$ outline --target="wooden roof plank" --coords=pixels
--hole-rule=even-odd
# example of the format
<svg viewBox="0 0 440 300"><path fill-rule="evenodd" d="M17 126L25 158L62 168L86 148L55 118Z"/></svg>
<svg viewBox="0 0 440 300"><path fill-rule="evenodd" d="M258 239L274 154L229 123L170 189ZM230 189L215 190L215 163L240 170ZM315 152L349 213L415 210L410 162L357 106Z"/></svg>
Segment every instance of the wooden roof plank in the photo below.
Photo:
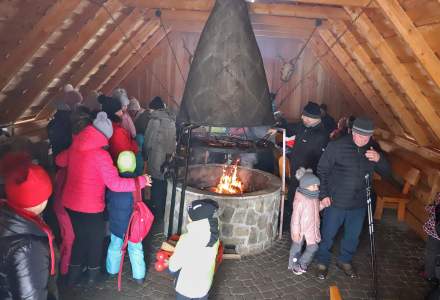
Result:
<svg viewBox="0 0 440 300"><path fill-rule="evenodd" d="M328 51L327 45L323 42L321 38L312 38L310 45L315 57L319 57L324 64L328 66L336 76L343 84L350 93L352 98L356 101L364 113L373 118L377 123L385 124L378 113L374 110L369 101L365 96L363 92L343 66L334 55L332 51Z"/></svg>
<svg viewBox="0 0 440 300"><path fill-rule="evenodd" d="M329 6L317 5L309 5L278 3L264 4L266 3L249 3L249 12L252 14L259 14L285 16L305 18L334 19L341 19L348 20L348 15L344 12L342 8ZM193 10L200 11L210 11L212 8L215 2L214 0L152 0L148 1L138 0L123 0L124 4L128 6L157 9Z"/></svg>
<svg viewBox="0 0 440 300"><path fill-rule="evenodd" d="M146 43L139 50L141 57L134 55L119 69L117 71L103 86L102 89L104 93L108 93L115 88L141 63L145 61L156 47L165 37L171 31L171 27L164 31L163 28L156 31Z"/></svg>
<svg viewBox="0 0 440 300"><path fill-rule="evenodd" d="M357 21L355 26L360 31L391 73L395 81L398 82L403 91L406 93L425 120L433 130L437 137L440 137L440 118L435 108L427 98L421 91L417 83L413 79L411 75L404 65L399 60L391 48L371 21L366 15L362 15ZM353 16L354 12L348 9L346 10Z"/></svg>
<svg viewBox="0 0 440 300"><path fill-rule="evenodd" d="M139 24L143 20L141 11L134 9L130 14L123 17L124 18L120 24L106 39L101 42L99 47L81 64L81 67L70 76L69 83L76 87L83 79L88 77L90 72L100 65L107 54L113 51L114 47L108 45L116 45L118 41L124 38L124 34L129 34L138 28ZM48 102L46 102L42 110L38 114L36 118L41 119L49 117L54 110L53 101L60 98L62 94L62 85L56 93L57 97L52 93L49 94Z"/></svg>
<svg viewBox="0 0 440 300"><path fill-rule="evenodd" d="M89 92L95 90L109 79L132 55L139 55L136 53L145 41L158 29L160 25L158 20L151 20L141 27L126 43L122 48L118 50L117 54L111 57L104 67L97 72L93 77L80 87L81 91L88 93Z"/></svg>
<svg viewBox="0 0 440 300"><path fill-rule="evenodd" d="M32 86L18 98L10 97L6 99L5 107L7 107L6 112L0 116L0 122L7 123L16 120L27 108L47 87L51 82L78 53L89 41L105 24L110 18L106 9L113 13L119 10L122 6L118 0L111 0L105 3L106 8L102 6L93 18L83 27L82 27L77 36L68 43L61 52L60 52L54 57L52 62L41 76L36 79Z"/></svg>
<svg viewBox="0 0 440 300"><path fill-rule="evenodd" d="M417 28L401 6L397 0L375 0L384 15L389 19L398 33L411 49L418 60L425 69L435 83L440 87L440 61Z"/></svg>
<svg viewBox="0 0 440 300"><path fill-rule="evenodd" d="M337 43L335 45L335 39L331 33L327 30L318 30L321 37L347 71L352 77L359 87L363 92L366 98L370 101L374 108L376 112L380 115L382 120L386 123L392 132L399 134L403 133L400 126L393 116L390 112L388 108L377 94L373 88L358 67L352 60L343 48Z"/></svg>
<svg viewBox="0 0 440 300"><path fill-rule="evenodd" d="M409 132L421 145L425 145L429 144L429 140L422 126L416 122L415 116L407 108L401 98L397 95L395 91L374 63L369 56L350 31L346 31L341 37L340 39L347 47L347 53L357 61L360 68L364 70L364 73L373 85L381 94L383 99L388 103L395 115ZM340 26L334 29L336 35L339 36L346 30L345 24L339 24ZM331 36L331 32L324 32L323 35L331 41L335 38Z"/></svg>
<svg viewBox="0 0 440 300"><path fill-rule="evenodd" d="M54 4L32 29L30 32L25 35L23 42L16 46L4 63L0 67L1 70L0 75L0 91L3 90L10 81L15 75L37 51L46 41L50 36L74 10L81 0L59 0Z"/></svg>

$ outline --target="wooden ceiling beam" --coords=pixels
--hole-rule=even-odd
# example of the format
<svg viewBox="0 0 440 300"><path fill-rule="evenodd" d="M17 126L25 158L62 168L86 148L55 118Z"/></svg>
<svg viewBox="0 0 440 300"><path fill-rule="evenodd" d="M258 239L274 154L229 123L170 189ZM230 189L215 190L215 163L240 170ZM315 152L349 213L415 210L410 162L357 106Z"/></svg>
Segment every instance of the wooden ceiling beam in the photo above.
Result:
<svg viewBox="0 0 440 300"><path fill-rule="evenodd" d="M333 19L338 19L349 20L348 16L342 8L336 7L316 5L289 4L281 3L272 4L258 3L248 3L250 14L258 14L284 16L306 18ZM166 9L185 10L208 11L210 12L215 2L214 0L152 0L148 1L140 0L122 0L126 6L140 7L154 9Z"/></svg>
<svg viewBox="0 0 440 300"><path fill-rule="evenodd" d="M142 45L160 26L159 20L151 20L141 27L125 44L122 48L118 50L116 54L109 59L104 66L99 69L85 84L80 87L81 92L87 94L97 89L102 83L106 81L133 55L139 55L137 52Z"/></svg>
<svg viewBox="0 0 440 300"><path fill-rule="evenodd" d="M440 89L440 61L433 50L426 41L413 22L397 0L376 0L377 5L388 20L390 20L396 30L412 51L417 59Z"/></svg>
<svg viewBox="0 0 440 300"><path fill-rule="evenodd" d="M374 1L366 0L286 0L286 2L300 3L309 4L331 5L347 6L360 7L375 7Z"/></svg>
<svg viewBox="0 0 440 300"><path fill-rule="evenodd" d="M0 123L7 123L15 120L21 116L21 115L34 100L38 98L41 93L45 91L52 81L71 61L109 20L111 19L106 9L102 6L97 12L95 16L89 20L87 24L81 28L76 38L70 40L65 46L53 59L51 63L39 77L37 77L30 87L17 99L16 97L7 97L4 106L7 108L4 114L0 115ZM105 5L110 12L115 13L123 7L118 0L109 0Z"/></svg>
<svg viewBox="0 0 440 300"><path fill-rule="evenodd" d="M62 23L66 19L71 15L81 0L58 0L53 5L32 29L31 31L27 33L21 43L14 48L10 55L0 67L1 70L0 75L0 91L2 91L16 74L32 57L47 40L50 36Z"/></svg>
<svg viewBox="0 0 440 300"><path fill-rule="evenodd" d="M328 51L328 47L322 39L318 37L315 37L311 39L310 45L315 57L320 58L320 61L323 61L332 71L339 79L348 90L350 92L351 96L366 115L372 118L379 124L385 124L378 113L374 110L370 102L344 67L338 60L335 56L332 51Z"/></svg>
<svg viewBox="0 0 440 300"><path fill-rule="evenodd" d="M104 62L107 57L108 53L112 53L120 40L124 39L124 35L130 35L135 30L139 28L144 19L140 10L134 9L130 14L123 16L121 22L105 40L99 42L100 45L93 52L70 77L68 81L62 83L58 90L49 94L45 99L48 99L43 108L36 117L38 119L48 118L54 110L53 102L60 98L62 95L62 91L64 83L69 83L75 87L80 84L81 81L89 76L91 72Z"/></svg>
<svg viewBox="0 0 440 300"><path fill-rule="evenodd" d="M145 61L156 47L166 36L172 30L169 28L165 31L161 28L155 32L139 50L138 53L141 55L135 55L131 56L129 60L121 67L117 70L115 74L105 82L104 81L98 89L102 90L105 93L109 93L115 88L140 64Z"/></svg>
<svg viewBox="0 0 440 300"><path fill-rule="evenodd" d="M377 94L364 75L343 48L337 43L335 43L335 39L331 33L327 30L318 30L319 34L324 41L338 59L339 61L357 84L381 118L387 125L393 133L402 135L403 133L401 127L390 112L388 108Z"/></svg>
<svg viewBox="0 0 440 300"><path fill-rule="evenodd" d="M363 70L368 79L380 93L395 115L404 126L404 127L421 145L425 145L429 144L429 139L421 124L417 123L415 116L408 109L405 104L386 79L365 50L359 43L350 31L346 31L345 34L341 35L345 30L344 28L345 24L336 23L333 29L336 36L341 36L340 41L344 43L347 49L346 53L357 61L359 68ZM322 36L333 43L335 39L331 32L327 30L322 32Z"/></svg>
<svg viewBox="0 0 440 300"><path fill-rule="evenodd" d="M363 36L387 68L395 80L406 94L432 129L436 136L440 138L440 118L430 100L422 93L418 84L414 81L406 67L401 63L395 53L385 40L371 20L365 15L360 16L355 25L358 30ZM347 12L353 16L356 15L354 11L347 9Z"/></svg>

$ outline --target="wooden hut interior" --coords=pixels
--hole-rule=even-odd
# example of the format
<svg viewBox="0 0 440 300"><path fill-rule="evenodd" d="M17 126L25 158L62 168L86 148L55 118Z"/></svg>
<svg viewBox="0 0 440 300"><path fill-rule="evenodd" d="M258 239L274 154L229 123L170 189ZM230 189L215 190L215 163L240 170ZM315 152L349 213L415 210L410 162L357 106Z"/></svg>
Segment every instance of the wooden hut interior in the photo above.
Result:
<svg viewBox="0 0 440 300"><path fill-rule="evenodd" d="M276 107L288 121L298 120L305 104L310 100L327 104L329 114L336 119L351 116L369 116L376 124L375 137L383 149L397 166L402 164L416 169L420 172L413 178L404 207L399 209L399 219L403 220L422 237L427 238L422 227L428 216L423 207L432 202L440 188L440 1L434 0L247 0L253 28L262 56L270 91L276 93ZM95 90L109 95L114 88L123 87L145 107L154 96L161 96L172 111L178 112L191 63L199 38L215 0L10 0L0 2L0 126L15 136L26 136L36 143L47 141L46 126L55 112L57 100L61 97L64 85L68 83L80 91L86 102L96 100L90 96ZM383 201L383 207L398 208L400 201ZM407 168L396 167L395 171L405 178Z"/></svg>

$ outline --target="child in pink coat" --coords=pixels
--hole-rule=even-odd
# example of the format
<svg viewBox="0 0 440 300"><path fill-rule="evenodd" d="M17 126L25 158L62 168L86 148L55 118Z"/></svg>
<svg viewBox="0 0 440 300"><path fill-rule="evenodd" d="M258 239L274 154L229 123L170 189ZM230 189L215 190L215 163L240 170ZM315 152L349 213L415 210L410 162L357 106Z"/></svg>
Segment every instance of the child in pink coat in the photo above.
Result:
<svg viewBox="0 0 440 300"><path fill-rule="evenodd" d="M313 259L314 254L318 249L318 244L321 240L320 231L320 220L319 211L331 205L329 201L319 201L319 189L320 179L313 174L312 170L301 168L296 173L296 177L299 181L299 186L296 191L293 206L293 211L291 219L291 231L292 245L290 251L288 269L292 270L295 275L300 275L306 272L309 265ZM305 251L301 254L304 241L307 245Z"/></svg>

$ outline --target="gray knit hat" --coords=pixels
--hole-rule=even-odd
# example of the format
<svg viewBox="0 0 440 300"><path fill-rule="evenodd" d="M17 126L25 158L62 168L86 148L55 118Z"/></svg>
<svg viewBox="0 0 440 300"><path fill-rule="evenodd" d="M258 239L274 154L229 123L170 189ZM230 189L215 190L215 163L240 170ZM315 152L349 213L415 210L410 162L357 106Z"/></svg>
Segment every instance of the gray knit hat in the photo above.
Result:
<svg viewBox="0 0 440 300"><path fill-rule="evenodd" d="M138 111L142 108L141 107L138 100L135 98L131 98L128 107L129 112L130 111Z"/></svg>
<svg viewBox="0 0 440 300"><path fill-rule="evenodd" d="M370 136L373 135L374 131L374 126L373 121L367 118L359 117L360 118L356 118L353 124L352 131L358 134L366 136Z"/></svg>
<svg viewBox="0 0 440 300"><path fill-rule="evenodd" d="M112 96L120 101L122 106L128 106L130 103L130 101L127 95L127 94L126 90L122 88L117 88L119 89L114 90Z"/></svg>
<svg viewBox="0 0 440 300"><path fill-rule="evenodd" d="M93 126L102 133L106 136L107 139L110 139L113 134L113 129L111 120L107 118L107 116L106 112L99 112L96 118L93 122Z"/></svg>
<svg viewBox="0 0 440 300"><path fill-rule="evenodd" d="M320 183L320 179L316 176L314 175L312 170L301 167L296 172L295 177L299 180L299 184L300 188L304 188L305 189L310 186L315 184L319 185Z"/></svg>

